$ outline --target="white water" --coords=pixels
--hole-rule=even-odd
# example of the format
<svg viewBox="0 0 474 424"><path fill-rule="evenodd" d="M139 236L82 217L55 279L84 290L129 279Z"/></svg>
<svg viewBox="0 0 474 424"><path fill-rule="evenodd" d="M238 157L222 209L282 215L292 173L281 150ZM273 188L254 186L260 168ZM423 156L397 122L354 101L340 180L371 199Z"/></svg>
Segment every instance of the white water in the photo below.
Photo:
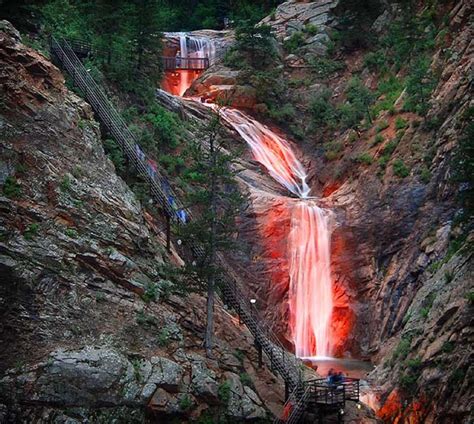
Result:
<svg viewBox="0 0 474 424"><path fill-rule="evenodd" d="M221 116L238 132L251 148L255 159L263 165L277 182L302 199L296 202L289 198L288 205L291 209L291 226L288 239L288 253L290 285L288 296L290 315L290 322L296 355L300 357L330 357L332 352L331 323L333 308L333 297L330 267L330 213L317 206L314 200L307 199L310 191L306 181L307 175L304 168L293 152L289 143L268 128L239 110L225 107L220 109ZM185 57L207 57L202 55L209 54L214 49L195 38L187 37L183 34L180 38L181 44L181 55ZM193 47L191 51L188 50L187 39ZM216 105L209 105L215 109Z"/></svg>

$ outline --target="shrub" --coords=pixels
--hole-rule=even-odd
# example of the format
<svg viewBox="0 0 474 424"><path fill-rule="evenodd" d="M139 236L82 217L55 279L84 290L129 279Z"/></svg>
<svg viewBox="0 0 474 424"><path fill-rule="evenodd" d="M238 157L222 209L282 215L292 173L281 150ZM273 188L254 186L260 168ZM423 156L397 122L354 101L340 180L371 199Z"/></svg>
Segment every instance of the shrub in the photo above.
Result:
<svg viewBox="0 0 474 424"><path fill-rule="evenodd" d="M410 72L407 78L407 87L406 85L407 98L404 107L405 110L417 113L421 115L425 115L429 108L428 101L430 95L436 84L435 80L430 72L430 58L426 56L424 57L420 57L410 68Z"/></svg>
<svg viewBox="0 0 474 424"><path fill-rule="evenodd" d="M472 291L468 292L465 296L465 298L471 305L474 304L474 291Z"/></svg>
<svg viewBox="0 0 474 424"><path fill-rule="evenodd" d="M407 392L415 392L417 387L417 383L418 377L419 376L409 373L408 374L402 375L399 380L399 384L401 388Z"/></svg>
<svg viewBox="0 0 474 424"><path fill-rule="evenodd" d="M425 184L428 184L431 178L431 173L427 166L423 166L420 173L420 177L421 181Z"/></svg>
<svg viewBox="0 0 474 424"><path fill-rule="evenodd" d="M192 401L190 397L186 394L185 394L180 397L178 404L181 411L187 411L192 405Z"/></svg>
<svg viewBox="0 0 474 424"><path fill-rule="evenodd" d="M329 100L331 95L329 90L325 90L318 97L314 97L310 103L310 110L313 122L316 125L327 125L333 122L335 118L335 109Z"/></svg>
<svg viewBox="0 0 474 424"><path fill-rule="evenodd" d="M319 28L317 25L310 23L308 25L307 23L303 29L304 32L307 33L311 35L315 35L319 32Z"/></svg>
<svg viewBox="0 0 474 424"><path fill-rule="evenodd" d="M372 141L372 145L376 145L381 143L384 142L384 138L381 134L377 134L374 138L373 143Z"/></svg>
<svg viewBox="0 0 474 424"><path fill-rule="evenodd" d="M253 382L249 375L246 373L241 373L240 376L240 380L243 385L246 386L253 388L254 387Z"/></svg>
<svg viewBox="0 0 474 424"><path fill-rule="evenodd" d="M330 75L339 70L344 69L345 66L343 62L337 61L323 57L315 56L310 58L309 63L311 70L315 73L321 78L328 78Z"/></svg>
<svg viewBox="0 0 474 424"><path fill-rule="evenodd" d="M60 188L62 192L66 192L70 190L71 188L71 178L67 175L65 175L62 179L60 183Z"/></svg>
<svg viewBox="0 0 474 424"><path fill-rule="evenodd" d="M156 301L159 293L158 285L155 283L147 283L145 287L144 293L142 294L142 298L145 303L148 303L152 301Z"/></svg>
<svg viewBox="0 0 474 424"><path fill-rule="evenodd" d="M225 404L229 403L231 390L231 385L229 380L225 381L219 385L218 390L218 396L221 401Z"/></svg>
<svg viewBox="0 0 474 424"><path fill-rule="evenodd" d="M269 109L269 116L274 119L278 122L283 124L288 122L295 118L296 114L296 110L294 108L290 103L287 103L277 108L271 107Z"/></svg>
<svg viewBox="0 0 474 424"><path fill-rule="evenodd" d="M141 360L136 358L131 361L134 373L134 376L137 382L141 382L143 378L141 370L142 364Z"/></svg>
<svg viewBox="0 0 474 424"><path fill-rule="evenodd" d="M383 149L383 154L386 155L390 156L395 150L398 145L398 142L400 142L396 139L392 139Z"/></svg>
<svg viewBox="0 0 474 424"><path fill-rule="evenodd" d="M104 149L106 153L110 159L113 163L117 172L120 173L125 170L125 159L121 149L116 141L112 139L106 139L103 143Z"/></svg>
<svg viewBox="0 0 474 424"><path fill-rule="evenodd" d="M15 177L9 176L8 176L5 181L3 188L3 194L7 197L12 198L16 198L20 197L22 193L21 188Z"/></svg>
<svg viewBox="0 0 474 424"><path fill-rule="evenodd" d="M406 178L409 174L409 170L401 159L396 159L393 164L393 170L395 175L401 178Z"/></svg>
<svg viewBox="0 0 474 424"><path fill-rule="evenodd" d="M411 337L409 336L403 336L398 345L394 351L392 356L392 360L404 360L408 355L410 351L411 341Z"/></svg>
<svg viewBox="0 0 474 424"><path fill-rule="evenodd" d="M162 328L157 338L157 342L160 347L165 347L169 344L170 340L170 333L168 329L166 328Z"/></svg>
<svg viewBox="0 0 474 424"><path fill-rule="evenodd" d="M326 159L330 161L336 159L341 151L343 146L343 144L339 142L329 142L331 143L327 143L324 145L325 155Z"/></svg>
<svg viewBox="0 0 474 424"><path fill-rule="evenodd" d="M283 45L286 50L291 53L293 53L304 44L304 38L303 33L298 31L293 33L288 40L284 41Z"/></svg>
<svg viewBox="0 0 474 424"><path fill-rule="evenodd" d="M454 273L451 271L446 271L444 275L446 285L452 282L454 278Z"/></svg>
<svg viewBox="0 0 474 424"><path fill-rule="evenodd" d="M159 139L162 145L172 148L176 148L178 144L178 137L180 125L179 125L177 116L174 113L167 110L163 107L155 103L150 109L150 112L145 116L145 120L151 124L153 128L153 136Z"/></svg>
<svg viewBox="0 0 474 424"><path fill-rule="evenodd" d="M64 233L67 236L71 238L77 238L78 236L78 231L72 228L67 228Z"/></svg>
<svg viewBox="0 0 474 424"><path fill-rule="evenodd" d="M376 130L376 132L379 133L389 127L389 125L388 121L384 120L383 120L377 125Z"/></svg>
<svg viewBox="0 0 474 424"><path fill-rule="evenodd" d="M245 353L244 351L240 349L236 349L234 352L234 356L238 359L241 364L242 366L245 358Z"/></svg>
<svg viewBox="0 0 474 424"><path fill-rule="evenodd" d="M37 223L33 223L28 226L23 235L26 240L31 240L38 232L40 225Z"/></svg>
<svg viewBox="0 0 474 424"><path fill-rule="evenodd" d="M449 379L449 384L453 385L457 385L463 382L464 379L466 374L464 370L462 369L456 369L451 375Z"/></svg>
<svg viewBox="0 0 474 424"><path fill-rule="evenodd" d="M356 162L361 163L368 165L372 164L373 162L373 158L369 153L365 152L360 154L355 158L355 160Z"/></svg>
<svg viewBox="0 0 474 424"><path fill-rule="evenodd" d="M382 50L380 50L373 52L369 52L364 58L364 66L369 68L372 71L377 71L382 69L386 67L385 62L386 64L386 61L384 53Z"/></svg>
<svg viewBox="0 0 474 424"><path fill-rule="evenodd" d="M157 322L156 318L151 315L147 314L146 314L144 310L141 310L137 312L136 317L136 322L137 324L145 327L156 326Z"/></svg>
<svg viewBox="0 0 474 424"><path fill-rule="evenodd" d="M383 110L394 111L394 105L396 100L398 99L404 88L403 81L392 75L383 80L379 82L376 95L380 100L376 103L372 109L372 113L376 116Z"/></svg>
<svg viewBox="0 0 474 424"><path fill-rule="evenodd" d="M454 343L447 341L442 345L441 351L444 353L449 353L453 352L455 347Z"/></svg>
<svg viewBox="0 0 474 424"><path fill-rule="evenodd" d="M406 128L407 126L407 121L400 117L397 117L395 121L395 128L396 130L400 130Z"/></svg>

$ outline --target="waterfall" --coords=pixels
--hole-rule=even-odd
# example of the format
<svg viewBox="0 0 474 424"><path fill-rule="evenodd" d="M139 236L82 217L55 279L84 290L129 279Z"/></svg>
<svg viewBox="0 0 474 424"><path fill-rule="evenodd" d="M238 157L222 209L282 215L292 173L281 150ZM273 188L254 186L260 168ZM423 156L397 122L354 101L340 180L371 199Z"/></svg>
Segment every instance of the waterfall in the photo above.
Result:
<svg viewBox="0 0 474 424"><path fill-rule="evenodd" d="M294 153L289 143L270 129L239 110L225 107L219 109L222 118L240 134L250 147L256 160L264 166L272 177L280 184L300 199L288 198L288 206L291 210L291 224L288 240L288 253L290 285L288 295L290 322L296 355L300 357L328 357L332 354L331 323L333 308L333 296L330 266L330 212L318 207L314 199L309 198L310 189L306 182L307 176L305 169ZM208 57L212 64L215 54L214 47L209 40L180 33L181 56L188 58L199 58ZM183 95L192 82L186 81L189 85L179 95ZM205 104L213 109L217 109L217 105Z"/></svg>

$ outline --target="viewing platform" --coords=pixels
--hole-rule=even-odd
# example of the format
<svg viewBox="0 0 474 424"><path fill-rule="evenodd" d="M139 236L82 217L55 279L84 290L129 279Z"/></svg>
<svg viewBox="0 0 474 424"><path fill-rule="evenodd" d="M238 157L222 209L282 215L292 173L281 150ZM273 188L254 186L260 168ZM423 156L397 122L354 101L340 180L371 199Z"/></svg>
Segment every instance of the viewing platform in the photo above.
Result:
<svg viewBox="0 0 474 424"><path fill-rule="evenodd" d="M175 56L177 57L172 57L162 56L163 70L204 70L209 68L210 64L209 58L194 58Z"/></svg>

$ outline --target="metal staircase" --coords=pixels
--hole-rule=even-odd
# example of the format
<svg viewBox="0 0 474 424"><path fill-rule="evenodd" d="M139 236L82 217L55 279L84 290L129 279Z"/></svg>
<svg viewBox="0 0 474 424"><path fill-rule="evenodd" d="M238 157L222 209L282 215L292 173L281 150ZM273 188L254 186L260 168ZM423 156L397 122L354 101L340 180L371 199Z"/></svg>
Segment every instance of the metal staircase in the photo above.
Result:
<svg viewBox="0 0 474 424"><path fill-rule="evenodd" d="M137 140L104 92L90 75L78 57L75 51L75 44L63 39L57 39L51 36L50 46L53 59L59 63L69 74L95 112L98 118L110 134L118 143L124 154L140 175L149 184L152 197L161 207L168 218L178 224L183 225L192 219L192 213L184 207L166 179L156 168L150 166L149 161L139 145ZM255 342L266 355L273 373L280 375L285 382L287 390L292 393L288 400L292 406L291 413L284 423L297 423L301 418L315 392L313 386L302 380L301 372L302 364L300 360L289 354L267 324L262 321L241 290L242 285L238 277L226 263L225 258L219 253L217 256L220 267L227 272L218 280L224 302L237 312L241 321L245 324L255 339ZM201 259L204 255L204 248L193 242L190 247L195 257ZM77 46L81 55L87 55L87 45L80 43Z"/></svg>

